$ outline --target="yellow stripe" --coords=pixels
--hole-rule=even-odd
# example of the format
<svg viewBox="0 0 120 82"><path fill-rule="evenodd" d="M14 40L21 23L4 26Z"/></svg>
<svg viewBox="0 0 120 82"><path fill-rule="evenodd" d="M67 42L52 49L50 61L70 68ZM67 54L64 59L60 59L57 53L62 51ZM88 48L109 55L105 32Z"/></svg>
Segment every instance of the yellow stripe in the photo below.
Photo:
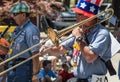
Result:
<svg viewBox="0 0 120 82"><path fill-rule="evenodd" d="M16 27L17 26L11 26L7 32L13 32ZM9 26L4 25L6 26L0 26L0 32L2 32Z"/></svg>

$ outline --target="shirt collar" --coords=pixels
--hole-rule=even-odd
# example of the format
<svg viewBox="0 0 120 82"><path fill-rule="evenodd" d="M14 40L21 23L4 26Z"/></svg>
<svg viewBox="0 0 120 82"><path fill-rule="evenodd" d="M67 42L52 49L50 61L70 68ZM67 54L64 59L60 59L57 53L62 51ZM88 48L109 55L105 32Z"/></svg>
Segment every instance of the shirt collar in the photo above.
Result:
<svg viewBox="0 0 120 82"><path fill-rule="evenodd" d="M90 33L94 33L98 28L97 28L99 24L96 25L92 28L90 30L88 34L89 36Z"/></svg>
<svg viewBox="0 0 120 82"><path fill-rule="evenodd" d="M21 26L20 25L21 30L30 20L31 19L27 19L25 23Z"/></svg>

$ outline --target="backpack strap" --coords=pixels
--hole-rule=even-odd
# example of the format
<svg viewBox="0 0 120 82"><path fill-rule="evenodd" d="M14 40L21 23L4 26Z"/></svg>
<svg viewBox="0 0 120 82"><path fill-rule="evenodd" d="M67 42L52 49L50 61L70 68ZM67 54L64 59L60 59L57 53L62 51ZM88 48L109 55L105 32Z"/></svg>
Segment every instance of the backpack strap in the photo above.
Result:
<svg viewBox="0 0 120 82"><path fill-rule="evenodd" d="M104 62L109 72L110 76L115 75L116 75L116 71L113 66L111 60L105 61L101 58L100 57L101 61L103 61ZM89 43L89 42L85 34L85 39L87 43L88 45Z"/></svg>
<svg viewBox="0 0 120 82"><path fill-rule="evenodd" d="M110 76L115 75L116 75L116 71L112 64L111 60L106 61L106 62L101 58L100 57L101 61L103 61L104 62L109 72Z"/></svg>

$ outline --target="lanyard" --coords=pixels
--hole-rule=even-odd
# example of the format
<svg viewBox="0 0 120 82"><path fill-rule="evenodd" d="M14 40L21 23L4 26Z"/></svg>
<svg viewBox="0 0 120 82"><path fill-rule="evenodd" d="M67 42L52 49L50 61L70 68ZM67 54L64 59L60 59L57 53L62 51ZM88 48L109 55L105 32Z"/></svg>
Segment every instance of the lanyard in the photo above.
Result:
<svg viewBox="0 0 120 82"><path fill-rule="evenodd" d="M19 31L21 32L18 32L16 36L15 33L12 39L11 37L10 43L11 41L8 53L8 54L10 58L10 54L11 55L13 51L12 48L11 48L14 42L17 38L23 31L27 25L28 25L30 21L28 21L24 26L23 24L23 28Z"/></svg>

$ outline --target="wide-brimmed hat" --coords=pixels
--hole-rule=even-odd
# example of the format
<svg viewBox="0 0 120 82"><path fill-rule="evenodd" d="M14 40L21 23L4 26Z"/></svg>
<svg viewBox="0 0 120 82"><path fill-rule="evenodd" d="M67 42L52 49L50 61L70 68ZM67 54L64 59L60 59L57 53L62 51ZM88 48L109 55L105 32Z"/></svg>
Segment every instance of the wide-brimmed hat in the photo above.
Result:
<svg viewBox="0 0 120 82"><path fill-rule="evenodd" d="M15 5L10 9L11 14L12 13L20 13L21 12L30 13L30 8L27 4L23 3L19 3Z"/></svg>
<svg viewBox="0 0 120 82"><path fill-rule="evenodd" d="M75 8L72 8L73 11L79 14L82 14L88 17L91 17L97 14L98 14L98 12L99 8L104 0L79 0Z"/></svg>

